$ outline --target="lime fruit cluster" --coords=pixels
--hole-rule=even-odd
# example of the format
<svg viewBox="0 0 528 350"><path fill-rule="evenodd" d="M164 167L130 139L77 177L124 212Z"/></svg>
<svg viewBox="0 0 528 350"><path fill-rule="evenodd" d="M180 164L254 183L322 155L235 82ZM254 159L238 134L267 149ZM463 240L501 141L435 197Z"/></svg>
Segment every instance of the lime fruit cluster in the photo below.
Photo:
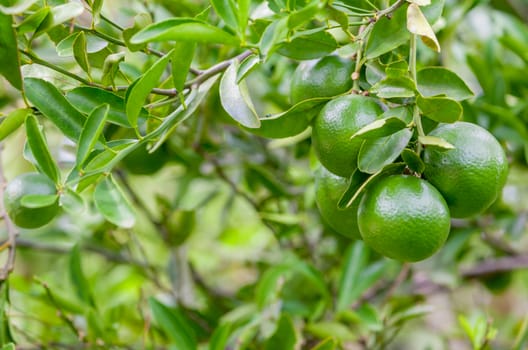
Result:
<svg viewBox="0 0 528 350"><path fill-rule="evenodd" d="M59 212L59 208L58 197L52 204L35 207L29 207L23 204L22 198L29 195L36 196L42 196L57 195L57 190L55 184L47 176L37 173L25 173L14 178L7 186L4 192L4 206L10 218L17 227L32 229L40 227L50 222Z"/></svg>

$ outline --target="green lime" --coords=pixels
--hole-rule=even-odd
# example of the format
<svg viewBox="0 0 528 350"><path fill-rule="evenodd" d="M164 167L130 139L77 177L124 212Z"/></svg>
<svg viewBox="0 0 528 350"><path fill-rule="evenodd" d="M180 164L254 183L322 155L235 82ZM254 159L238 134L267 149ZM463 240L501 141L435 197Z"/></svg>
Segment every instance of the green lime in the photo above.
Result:
<svg viewBox="0 0 528 350"><path fill-rule="evenodd" d="M312 143L316 154L322 165L335 174L344 177L349 177L357 167L357 157L363 140L359 139L350 141L350 138L355 132L379 118L383 111L379 103L373 98L367 97L360 95L346 95L334 99L327 103L313 122L312 131Z"/></svg>
<svg viewBox="0 0 528 350"><path fill-rule="evenodd" d="M299 65L293 75L291 83L291 102L294 104L307 99L318 97L332 97L344 93L352 88L353 83L351 77L354 70L354 62L349 59L345 59L331 54L318 60L306 61Z"/></svg>
<svg viewBox="0 0 528 350"><path fill-rule="evenodd" d="M340 198L348 186L348 179L335 175L322 166L320 166L315 173L316 202L321 215L327 225L338 233L353 239L361 239L357 222L358 200L350 207L344 210L340 210L337 206Z"/></svg>
<svg viewBox="0 0 528 350"><path fill-rule="evenodd" d="M27 195L39 195L46 196L58 194L54 182L46 176L38 173L26 173L18 176L9 182L4 192L4 203L6 211L13 222L18 226L22 228L38 228L50 222L57 214L59 210L59 204L57 199L53 204L36 208L30 208L23 206L21 202L23 197Z"/></svg>
<svg viewBox="0 0 528 350"><path fill-rule="evenodd" d="M359 205L358 222L361 235L366 244L382 255L398 260L415 262L428 258L443 246L448 236L450 229L450 219L449 210L445 201L439 192L428 182L413 176L393 175L380 180L367 189Z"/></svg>
<svg viewBox="0 0 528 350"><path fill-rule="evenodd" d="M442 194L449 206L452 218L466 218L482 213L498 198L506 181L508 172L508 162L504 151L499 143L492 134L480 126L466 122L457 122L452 124L444 124L432 131L430 135L442 138L453 145L454 149L442 151L437 148L429 147L424 150L424 161L426 165L424 175Z"/></svg>

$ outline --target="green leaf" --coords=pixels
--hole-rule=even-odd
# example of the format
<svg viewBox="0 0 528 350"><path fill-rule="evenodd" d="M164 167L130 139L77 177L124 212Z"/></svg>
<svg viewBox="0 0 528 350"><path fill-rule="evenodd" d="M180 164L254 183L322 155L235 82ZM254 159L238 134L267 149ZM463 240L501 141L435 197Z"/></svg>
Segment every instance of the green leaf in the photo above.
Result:
<svg viewBox="0 0 528 350"><path fill-rule="evenodd" d="M309 60L325 56L333 52L337 48L338 44L335 38L330 33L318 28L318 29L299 32L287 40L278 43L277 52L283 56L298 60Z"/></svg>
<svg viewBox="0 0 528 350"><path fill-rule="evenodd" d="M272 22L271 24L267 26L264 32L261 37L259 44L259 48L262 55L266 56L266 59L270 57L280 46L280 43L284 41L288 37L288 32L287 23L288 17L285 17L277 21Z"/></svg>
<svg viewBox="0 0 528 350"><path fill-rule="evenodd" d="M452 99L459 101L474 97L473 93L463 80L455 73L443 67L427 67L417 72L417 88L419 92L423 97L442 96L446 96Z"/></svg>
<svg viewBox="0 0 528 350"><path fill-rule="evenodd" d="M412 3L408 6L407 13L407 28L412 34L419 35L424 43L429 47L435 51L440 52L440 46L435 34L432 28L427 19L422 12L417 4Z"/></svg>
<svg viewBox="0 0 528 350"><path fill-rule="evenodd" d="M80 34L81 32L75 32L62 40L57 44L56 48L57 54L61 57L68 57L74 55L74 42ZM98 52L102 50L108 46L108 42L99 38L94 35L88 34L84 33L86 41L85 49L86 53L94 53Z"/></svg>
<svg viewBox="0 0 528 350"><path fill-rule="evenodd" d="M24 122L26 118L32 111L31 109L17 109L9 114L1 121L0 126L0 142L10 135L20 127Z"/></svg>
<svg viewBox="0 0 528 350"><path fill-rule="evenodd" d="M380 178L390 175L400 173L405 169L405 163L393 163L387 165L376 173L365 179L367 175L357 170L352 174L351 180L347 189L341 198L338 203L338 208L343 209L350 207L361 195L366 189L370 185Z"/></svg>
<svg viewBox="0 0 528 350"><path fill-rule="evenodd" d="M225 23L225 24L233 29L236 29L238 25L237 21L237 17L235 13L235 4L233 0L211 0L211 3L215 11L219 16Z"/></svg>
<svg viewBox="0 0 528 350"><path fill-rule="evenodd" d="M14 343L10 343L3 345L4 346L0 349L3 350L16 350L15 345Z"/></svg>
<svg viewBox="0 0 528 350"><path fill-rule="evenodd" d="M423 161L419 156L417 153L410 149L404 149L401 154L402 158L409 168L413 171L419 174L423 173L425 169L425 165Z"/></svg>
<svg viewBox="0 0 528 350"><path fill-rule="evenodd" d="M129 41L133 44L141 44L150 42L165 41L187 41L205 43L214 43L232 45L238 46L239 42L238 38L222 30L203 21L192 18L171 18L150 25L135 34Z"/></svg>
<svg viewBox="0 0 528 350"><path fill-rule="evenodd" d="M323 9L327 2L325 1L314 0L316 1L312 1L307 5L302 7L298 10L293 12L288 16L287 25L288 29L292 30L302 25L311 20Z"/></svg>
<svg viewBox="0 0 528 350"><path fill-rule="evenodd" d="M36 78L24 78L24 84L27 98L41 113L54 123L65 136L76 142L79 138L83 126L86 118L71 105L57 88L50 83L44 80Z"/></svg>
<svg viewBox="0 0 528 350"><path fill-rule="evenodd" d="M122 138L117 144L112 144L109 142L106 149L89 160L89 161L84 168L86 176L92 175L96 173L100 174L101 173L108 171L128 154L139 147L139 142L134 139L127 140Z"/></svg>
<svg viewBox="0 0 528 350"><path fill-rule="evenodd" d="M296 329L291 317L286 314L282 314L278 322L276 332L266 341L264 349L267 350L274 350L278 349L285 350L295 350L297 342L298 342Z"/></svg>
<svg viewBox="0 0 528 350"><path fill-rule="evenodd" d="M237 84L237 76L238 64L234 60L224 73L224 74L220 82L220 87L219 87L221 103L224 109L235 121L248 128L260 128L260 121L250 98L248 90L244 80Z"/></svg>
<svg viewBox="0 0 528 350"><path fill-rule="evenodd" d="M131 126L128 120L125 110L125 102L123 98L111 92L95 87L81 86L69 91L66 96L67 99L76 109L85 114L89 114L93 109L103 104L107 104L110 106L107 117L107 121L114 124L130 128ZM138 125L142 125L149 116L146 109L142 108L138 118Z"/></svg>
<svg viewBox="0 0 528 350"><path fill-rule="evenodd" d="M103 4L103 0L93 0L92 5L91 3L92 13L92 27L96 27L94 26L99 23L100 19L100 14Z"/></svg>
<svg viewBox="0 0 528 350"><path fill-rule="evenodd" d="M248 24L250 8L251 4L251 0L238 0L238 9L237 13L238 23L238 31L242 37L244 37Z"/></svg>
<svg viewBox="0 0 528 350"><path fill-rule="evenodd" d="M325 103L333 97L321 97L319 98L307 99L296 104L286 111L284 112L260 119L261 127L257 129L245 129L254 134L270 138L284 138L293 136L299 134L309 127L311 119L316 116Z"/></svg>
<svg viewBox="0 0 528 350"><path fill-rule="evenodd" d="M169 137L176 127L193 115L193 114L200 105L208 93L219 77L218 73L204 82L196 89L192 90L185 100L186 109L181 105L173 112L166 117L158 128L148 135L150 139L159 138L154 146L150 149L151 153L158 149L166 140Z"/></svg>
<svg viewBox="0 0 528 350"><path fill-rule="evenodd" d="M8 15L21 14L34 4L37 0L16 0L8 2L7 2L0 4L0 12L4 12L3 13Z"/></svg>
<svg viewBox="0 0 528 350"><path fill-rule="evenodd" d="M108 114L109 108L109 104L104 104L95 108L90 114L87 119L80 136L78 146L76 157L76 168L81 169L90 153L94 148L103 131Z"/></svg>
<svg viewBox="0 0 528 350"><path fill-rule="evenodd" d="M369 331L379 332L383 330L385 326L383 321L380 319L380 315L377 312L375 308L367 303L362 305L359 309L357 309L356 313L361 323L361 325L366 327Z"/></svg>
<svg viewBox="0 0 528 350"><path fill-rule="evenodd" d="M356 340L358 336L348 327L341 323L333 321L321 321L321 322L309 324L306 325L305 329L308 333L312 334L317 337L321 338L332 337L336 338L339 342L347 342Z"/></svg>
<svg viewBox="0 0 528 350"><path fill-rule="evenodd" d="M310 350L335 350L337 345L337 344L333 337L322 340Z"/></svg>
<svg viewBox="0 0 528 350"><path fill-rule="evenodd" d="M108 176L96 186L93 197L96 206L99 212L110 222L120 227L127 228L133 227L135 223L135 214L132 206L117 183L114 180L112 176Z"/></svg>
<svg viewBox="0 0 528 350"><path fill-rule="evenodd" d="M81 260L81 252L79 246L75 245L72 249L70 254L69 261L69 274L71 283L79 299L84 303L92 307L95 307L95 303L94 301L90 283L87 279L83 270Z"/></svg>
<svg viewBox="0 0 528 350"><path fill-rule="evenodd" d="M73 42L73 54L76 61L79 65L87 74L90 78L90 65L88 60L87 51L87 42L86 37L83 31L80 31L76 36Z"/></svg>
<svg viewBox="0 0 528 350"><path fill-rule="evenodd" d="M460 103L456 101L449 98L443 97L435 97L425 98L418 96L417 100L417 104L421 112L430 119L439 122L448 123L452 123L462 119L463 109Z"/></svg>
<svg viewBox="0 0 528 350"><path fill-rule="evenodd" d="M397 117L389 117L387 118L379 119L369 124L362 128L352 135L351 139L356 138L361 138L365 139L376 138L387 136L392 134L405 128L407 125L404 121Z"/></svg>
<svg viewBox="0 0 528 350"><path fill-rule="evenodd" d="M401 76L399 77L388 77L380 81L370 88L370 92L377 95L380 98L407 98L414 97L416 88L415 83L409 78L405 76Z"/></svg>
<svg viewBox="0 0 528 350"><path fill-rule="evenodd" d="M60 182L60 174L57 165L50 152L43 134L42 133L37 118L31 114L26 119L26 132L28 145L35 160L39 171L48 176L56 184Z"/></svg>
<svg viewBox="0 0 528 350"><path fill-rule="evenodd" d="M164 71L166 66L172 55L173 51L172 50L157 61L128 88L125 99L126 103L125 109L128 120L131 126L137 127L138 123L138 117L147 97L148 97L152 89L156 87Z"/></svg>
<svg viewBox="0 0 528 350"><path fill-rule="evenodd" d="M197 341L193 330L186 317L181 310L170 308L153 298L148 299L153 318L158 325L170 339L173 345L175 345L178 350L196 350L198 347Z"/></svg>
<svg viewBox="0 0 528 350"><path fill-rule="evenodd" d="M143 50L146 48L146 43L135 44L131 42L131 38L137 33L141 30L152 24L152 16L148 13L140 13L134 17L134 24L132 27L124 29L122 35L125 43L128 49L133 52Z"/></svg>
<svg viewBox="0 0 528 350"><path fill-rule="evenodd" d="M34 194L36 195L26 195L21 198L21 206L28 208L41 208L50 206L57 202L58 198L58 194L48 195Z"/></svg>
<svg viewBox="0 0 528 350"><path fill-rule="evenodd" d="M119 52L117 53L108 55L105 59L103 66L103 74L101 78L101 83L106 86L113 86L115 89L115 78L120 69L120 63L124 61L125 57L125 52ZM141 116L141 111L140 114ZM128 119L127 122L128 124Z"/></svg>
<svg viewBox="0 0 528 350"><path fill-rule="evenodd" d="M365 57L369 60L380 56L395 49L409 41L410 35L406 28L406 15L404 10L401 8L394 12L392 18L384 17L376 22L368 38L366 46Z"/></svg>
<svg viewBox="0 0 528 350"><path fill-rule="evenodd" d="M22 78L20 70L20 62L16 34L14 29L12 26L13 23L11 15L7 15L0 13L0 37L0 74L5 77L14 88L21 90L23 86L22 82Z"/></svg>
<svg viewBox="0 0 528 350"><path fill-rule="evenodd" d="M261 61L258 55L254 54L252 54L242 61L237 71L236 83L238 84L239 83L243 80L255 69L260 65Z"/></svg>
<svg viewBox="0 0 528 350"><path fill-rule="evenodd" d="M382 169L382 168L396 160L403 150L406 147L412 136L412 131L408 129L403 129L389 136L365 140L361 147L358 157L358 167L362 172L372 174L376 173Z"/></svg>
<svg viewBox="0 0 528 350"><path fill-rule="evenodd" d="M211 337L209 344L208 350L226 350L229 338L232 332L233 324L229 322L222 324L215 329Z"/></svg>
<svg viewBox="0 0 528 350"><path fill-rule="evenodd" d="M347 248L344 256L340 279L336 305L336 312L347 310L358 297L357 292L353 287L359 280L360 274L364 269L368 261L370 251L369 250L362 241L358 240Z"/></svg>
<svg viewBox="0 0 528 350"><path fill-rule="evenodd" d="M66 188L60 195L60 205L64 210L70 214L74 215L78 215L84 212L86 208L85 202L81 196L77 193L68 188Z"/></svg>
<svg viewBox="0 0 528 350"><path fill-rule="evenodd" d="M37 36L44 30L50 26L52 22L52 18L51 9L49 6L46 6L41 8L32 14L26 17L23 21L18 24L17 28L17 32L19 35L28 33L33 32L32 36Z"/></svg>
<svg viewBox="0 0 528 350"><path fill-rule="evenodd" d="M53 18L53 22L50 27L58 25L68 21L79 16L84 12L84 8L82 4L77 2L69 2L52 8L51 7L51 11Z"/></svg>
<svg viewBox="0 0 528 350"><path fill-rule="evenodd" d="M192 42L180 41L175 44L174 49L171 60L172 70L172 76L175 89L181 94L183 91L185 83L194 55L196 47L196 43Z"/></svg>
<svg viewBox="0 0 528 350"><path fill-rule="evenodd" d="M427 147L433 147L438 148L441 150L447 150L454 149L455 147L444 139L434 136L419 136L418 141L423 145Z"/></svg>
<svg viewBox="0 0 528 350"><path fill-rule="evenodd" d="M445 0L432 0L430 5L425 6L421 7L421 9L428 22L434 25L437 20L441 17L445 2Z"/></svg>

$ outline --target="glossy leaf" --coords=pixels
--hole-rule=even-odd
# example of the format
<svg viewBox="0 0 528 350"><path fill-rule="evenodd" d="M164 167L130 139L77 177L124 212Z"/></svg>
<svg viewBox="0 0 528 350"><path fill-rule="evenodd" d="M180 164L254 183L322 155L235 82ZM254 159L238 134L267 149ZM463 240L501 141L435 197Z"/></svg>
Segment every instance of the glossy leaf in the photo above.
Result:
<svg viewBox="0 0 528 350"><path fill-rule="evenodd" d="M96 208L108 221L120 227L127 228L131 228L135 223L135 214L132 206L124 194L120 187L114 180L111 175L101 181L96 187L93 196Z"/></svg>
<svg viewBox="0 0 528 350"><path fill-rule="evenodd" d="M0 36L0 75L4 76L10 84L18 90L22 90L23 85L22 82L22 78L20 70L20 62L16 34L14 28L12 27L13 23L11 15L7 15L0 12Z"/></svg>
<svg viewBox="0 0 528 350"><path fill-rule="evenodd" d="M260 39L259 46L261 54L267 57L271 57L271 56L280 46L283 41L287 39L288 33L287 22L288 18L286 17L281 19L273 22L269 25L266 28Z"/></svg>
<svg viewBox="0 0 528 350"><path fill-rule="evenodd" d="M89 161L84 168L86 177L97 173L99 174L108 171L127 155L139 147L139 142L134 139L129 140L123 139L114 144L109 142L106 149L89 160Z"/></svg>
<svg viewBox="0 0 528 350"><path fill-rule="evenodd" d="M293 136L299 134L308 128L313 117L315 117L325 102L326 102L333 97L322 97L305 100L298 103L286 111L281 113L260 119L261 127L257 129L248 129L251 133L270 138L284 138Z"/></svg>
<svg viewBox="0 0 528 350"><path fill-rule="evenodd" d="M49 195L36 194L34 195L29 194L22 197L20 203L23 207L30 208L41 208L50 206L57 202L58 198L59 198L57 194Z"/></svg>
<svg viewBox="0 0 528 350"><path fill-rule="evenodd" d="M198 348L197 341L193 330L183 312L178 309L170 308L153 298L149 298L149 305L154 319L157 324L170 339L173 345L180 350L194 350Z"/></svg>
<svg viewBox="0 0 528 350"><path fill-rule="evenodd" d="M405 122L407 125L413 121L413 118L411 109L407 106L398 106L400 107L391 108L386 111L381 115L380 114L380 118L389 118L396 117Z"/></svg>
<svg viewBox="0 0 528 350"><path fill-rule="evenodd" d="M370 60L395 49L409 41L410 35L405 26L406 20L405 12L402 7L394 12L392 18L383 17L376 22L371 32L367 41L365 54L366 58Z"/></svg>
<svg viewBox="0 0 528 350"><path fill-rule="evenodd" d="M343 209L350 207L363 193L368 187L378 179L390 175L400 173L405 169L405 163L393 163L387 165L376 173L372 175L365 179L367 175L357 170L354 172L348 188L339 201L338 208ZM353 180L356 178L357 180Z"/></svg>
<svg viewBox="0 0 528 350"><path fill-rule="evenodd" d="M319 29L315 30L311 30L297 33L286 41L280 42L278 45L277 52L282 55L297 60L308 60L322 57L331 53L336 49L338 45L335 38L328 32Z"/></svg>
<svg viewBox="0 0 528 350"><path fill-rule="evenodd" d="M291 30L296 28L311 20L319 13L325 5L325 2L316 0L310 2L305 6L296 11L292 12L288 17L287 24L288 29Z"/></svg>
<svg viewBox="0 0 528 350"><path fill-rule="evenodd" d="M358 166L361 171L365 173L373 174L381 170L385 166L393 162L399 156L410 140L412 136L412 131L408 129L403 129L389 136L371 139L366 140L361 147L358 157Z"/></svg>
<svg viewBox="0 0 528 350"><path fill-rule="evenodd" d="M38 169L56 183L60 183L60 174L57 165L50 152L43 134L40 129L40 126L35 115L29 115L26 119L26 129L27 141L32 154L36 162Z"/></svg>
<svg viewBox="0 0 528 350"><path fill-rule="evenodd" d="M267 350L274 350L278 349L285 350L295 350L298 341L295 326L291 317L284 313L279 319L275 333L266 341L264 349Z"/></svg>
<svg viewBox="0 0 528 350"><path fill-rule="evenodd" d="M95 87L81 86L69 91L66 96L67 99L76 109L85 114L89 114L93 109L103 104L108 104L109 106L107 121L114 124L130 128L131 126L128 120L125 110L125 102L123 98L111 92ZM146 109L142 108L138 118L138 125L142 125L148 117L148 113Z"/></svg>
<svg viewBox="0 0 528 350"><path fill-rule="evenodd" d="M424 98L419 96L417 99L417 104L421 112L430 119L439 122L448 123L452 123L462 119L463 109L459 102L445 97L436 97Z"/></svg>
<svg viewBox="0 0 528 350"><path fill-rule="evenodd" d="M21 14L34 4L37 0L17 0L15 1L11 1L7 3L4 3L0 4L0 12L1 12L8 15Z"/></svg>
<svg viewBox="0 0 528 350"><path fill-rule="evenodd" d="M348 309L359 296L354 291L353 286L358 283L361 273L364 269L369 259L370 251L362 241L358 240L347 248L344 256L337 297L336 308L336 312L340 312Z"/></svg>
<svg viewBox="0 0 528 350"><path fill-rule="evenodd" d="M127 91L126 95L125 104L126 114L129 122L132 127L137 127L138 123L138 118L144 103L153 88L156 87L172 55L173 51L171 51L157 61L142 75L131 85Z"/></svg>
<svg viewBox="0 0 528 350"><path fill-rule="evenodd" d="M150 25L135 34L129 41L133 44L141 44L150 42L165 41L186 41L206 43L214 43L232 45L239 45L238 38L219 28L211 25L206 22L191 18L171 18Z"/></svg>
<svg viewBox="0 0 528 350"><path fill-rule="evenodd" d="M445 0L432 0L430 4L431 5L423 6L421 8L422 12L430 24L434 25L437 20L441 17L443 10L445 2Z"/></svg>
<svg viewBox="0 0 528 350"><path fill-rule="evenodd" d="M404 129L407 125L404 121L397 117L389 117L387 118L379 119L365 126L352 135L351 139L356 138L361 138L365 139L376 138L387 136L393 134L398 131Z"/></svg>
<svg viewBox="0 0 528 350"><path fill-rule="evenodd" d="M109 104L104 104L95 108L90 114L87 119L80 136L78 146L76 157L76 165L78 169L81 169L90 153L94 148L103 131L108 114L109 108Z"/></svg>
<svg viewBox="0 0 528 350"><path fill-rule="evenodd" d="M73 42L73 54L76 61L79 65L88 75L90 78L90 65L88 60L87 51L87 42L86 37L83 31L80 31L76 36Z"/></svg>
<svg viewBox="0 0 528 350"><path fill-rule="evenodd" d="M53 22L52 26L58 25L68 21L79 16L84 12L84 8L82 4L77 2L68 2L64 4L57 6L51 8L52 18L53 16Z"/></svg>
<svg viewBox="0 0 528 350"><path fill-rule="evenodd" d="M37 36L43 30L44 30L50 26L53 20L51 12L51 8L48 6L44 6L32 14L26 17L23 21L18 24L17 28L17 32L19 35L31 32L34 32L32 36Z"/></svg>
<svg viewBox="0 0 528 350"><path fill-rule="evenodd" d="M24 84L27 98L41 113L54 123L65 136L76 142L78 139L85 121L85 117L72 106L55 86L44 80L36 78L24 78Z"/></svg>
<svg viewBox="0 0 528 350"><path fill-rule="evenodd" d="M240 33L242 37L244 37L248 25L249 15L251 4L251 0L239 0L237 1L238 5L237 17L238 21L238 33Z"/></svg>
<svg viewBox="0 0 528 350"><path fill-rule="evenodd" d="M240 65L237 71L236 82L237 84L243 80L255 69L259 66L261 62L259 57L257 56L259 55L250 55L240 63Z"/></svg>
<svg viewBox="0 0 528 350"><path fill-rule="evenodd" d="M59 42L56 47L57 54L62 57L68 57L74 55L74 42L78 36L80 32L76 32L68 36ZM85 33L86 44L85 49L86 53L94 53L98 52L102 50L108 46L108 42L101 39L93 35Z"/></svg>
<svg viewBox="0 0 528 350"><path fill-rule="evenodd" d="M92 5L91 3L92 15L92 26L95 27L95 25L99 23L100 19L100 14L103 4L103 0L93 0Z"/></svg>
<svg viewBox="0 0 528 350"><path fill-rule="evenodd" d="M95 306L94 298L93 298L91 285L86 276L84 272L82 267L81 256L81 252L79 246L75 245L72 249L70 254L69 261L69 274L72 285L77 295L77 297L87 305L91 306Z"/></svg>
<svg viewBox="0 0 528 350"><path fill-rule="evenodd" d="M454 149L455 147L444 139L434 136L419 136L418 141L423 145L427 147L431 147L438 148L442 150L445 150Z"/></svg>
<svg viewBox="0 0 528 350"><path fill-rule="evenodd" d="M402 158L409 168L413 171L419 174L423 173L425 169L425 165L423 161L419 156L417 153L410 149L404 149L402 153L401 154Z"/></svg>
<svg viewBox="0 0 528 350"><path fill-rule="evenodd" d="M83 198L79 194L68 188L66 188L61 194L59 199L61 207L67 212L72 215L78 215L84 212L86 206Z"/></svg>
<svg viewBox="0 0 528 350"><path fill-rule="evenodd" d="M120 69L120 63L124 61L125 57L125 52L118 52L120 53L111 54L106 57L103 66L103 74L101 78L101 83L106 86L111 86L115 88L115 78L118 73ZM141 116L141 111L140 114ZM127 122L128 124L128 119Z"/></svg>
<svg viewBox="0 0 528 350"><path fill-rule="evenodd" d="M237 17L235 11L235 2L232 0L211 0L211 4L212 4L215 11L219 16L226 24L233 29L236 29L238 25L237 21Z"/></svg>
<svg viewBox="0 0 528 350"><path fill-rule="evenodd" d="M392 77L388 77L380 81L373 86L370 91L375 94L380 98L405 98L414 97L416 88L414 82L410 78L402 76L397 78Z"/></svg>
<svg viewBox="0 0 528 350"><path fill-rule="evenodd" d="M1 121L0 126L0 142L10 135L20 127L24 122L26 118L33 111L30 109L17 109L10 113Z"/></svg>
<svg viewBox="0 0 528 350"><path fill-rule="evenodd" d="M452 99L459 101L474 97L473 93L463 80L455 73L443 67L427 67L417 72L417 89L423 97L446 96Z"/></svg>
<svg viewBox="0 0 528 350"><path fill-rule="evenodd" d="M237 84L237 76L238 64L234 61L226 70L220 82L220 87L219 87L221 103L224 109L232 118L243 126L250 128L256 128L260 127L260 121L250 98L246 83L243 81Z"/></svg>
<svg viewBox="0 0 528 350"><path fill-rule="evenodd" d="M435 51L440 52L440 45L432 28L427 19L421 11L419 6L413 3L408 6L407 13L407 28L412 34L419 35L424 43L429 47Z"/></svg>
<svg viewBox="0 0 528 350"><path fill-rule="evenodd" d="M174 86L179 93L183 91L185 82L193 59L196 47L196 43L192 42L181 41L176 43L174 47L174 51L172 55L171 61L172 69L172 75Z"/></svg>
<svg viewBox="0 0 528 350"><path fill-rule="evenodd" d="M133 52L143 50L146 48L146 43L132 43L131 40L132 37L141 30L152 24L152 16L148 13L140 13L134 17L134 26L130 27L123 30L123 39L128 49Z"/></svg>

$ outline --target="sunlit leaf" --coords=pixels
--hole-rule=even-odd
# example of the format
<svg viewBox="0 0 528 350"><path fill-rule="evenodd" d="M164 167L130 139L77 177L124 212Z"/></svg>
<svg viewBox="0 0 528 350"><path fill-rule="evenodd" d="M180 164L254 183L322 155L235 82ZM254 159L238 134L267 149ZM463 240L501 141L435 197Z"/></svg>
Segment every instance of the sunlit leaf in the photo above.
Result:
<svg viewBox="0 0 528 350"><path fill-rule="evenodd" d="M10 83L14 87L20 91L23 87L20 69L20 64L16 34L14 28L12 27L13 23L11 15L7 15L0 13L0 37L0 75L4 76Z"/></svg>
<svg viewBox="0 0 528 350"><path fill-rule="evenodd" d="M96 208L108 221L120 227L127 228L131 228L135 223L135 214L132 206L118 184L115 181L112 176L108 176L101 181L96 187L93 196Z"/></svg>
<svg viewBox="0 0 528 350"><path fill-rule="evenodd" d="M368 139L362 144L358 157L358 168L365 173L373 174L381 170L382 168L391 163L396 159L407 145L412 136L412 131L408 129L404 129L385 137Z"/></svg>
<svg viewBox="0 0 528 350"><path fill-rule="evenodd" d="M367 41L365 54L367 59L372 59L380 56L383 54L393 50L406 43L409 41L410 35L405 26L406 20L405 10L401 9L396 10L391 18L383 17L376 22Z"/></svg>
<svg viewBox="0 0 528 350"><path fill-rule="evenodd" d="M10 135L20 127L24 122L26 118L33 111L30 109L17 109L7 115L0 123L0 141L4 140L4 139Z"/></svg>
<svg viewBox="0 0 528 350"><path fill-rule="evenodd" d="M27 141L32 154L36 162L38 169L56 183L60 183L60 174L56 163L49 150L44 136L40 128L37 118L33 115L29 115L26 119L26 129Z"/></svg>
<svg viewBox="0 0 528 350"><path fill-rule="evenodd" d="M448 123L452 123L462 119L463 109L459 102L445 97L436 97L424 98L420 96L417 99L417 104L422 114L435 121L439 122Z"/></svg>
<svg viewBox="0 0 528 350"><path fill-rule="evenodd" d="M81 169L88 156L93 149L103 131L108 114L109 108L109 104L103 104L92 111L88 117L82 131L79 139L78 148L76 156L76 166Z"/></svg>
<svg viewBox="0 0 528 350"><path fill-rule="evenodd" d="M192 42L181 41L176 43L174 47L174 51L172 55L171 61L172 69L172 74L174 85L177 91L181 93L183 91L185 82L193 59L196 47L196 43Z"/></svg>
<svg viewBox="0 0 528 350"><path fill-rule="evenodd" d="M473 97L474 95L470 88L467 85L457 74L448 69L441 67L427 67L417 72L417 89L423 97L445 96L458 101L464 100Z"/></svg>
<svg viewBox="0 0 528 350"><path fill-rule="evenodd" d="M444 139L434 136L421 136L417 139L421 144L427 147L433 147L438 148L442 150L445 150L454 149L455 147Z"/></svg>

